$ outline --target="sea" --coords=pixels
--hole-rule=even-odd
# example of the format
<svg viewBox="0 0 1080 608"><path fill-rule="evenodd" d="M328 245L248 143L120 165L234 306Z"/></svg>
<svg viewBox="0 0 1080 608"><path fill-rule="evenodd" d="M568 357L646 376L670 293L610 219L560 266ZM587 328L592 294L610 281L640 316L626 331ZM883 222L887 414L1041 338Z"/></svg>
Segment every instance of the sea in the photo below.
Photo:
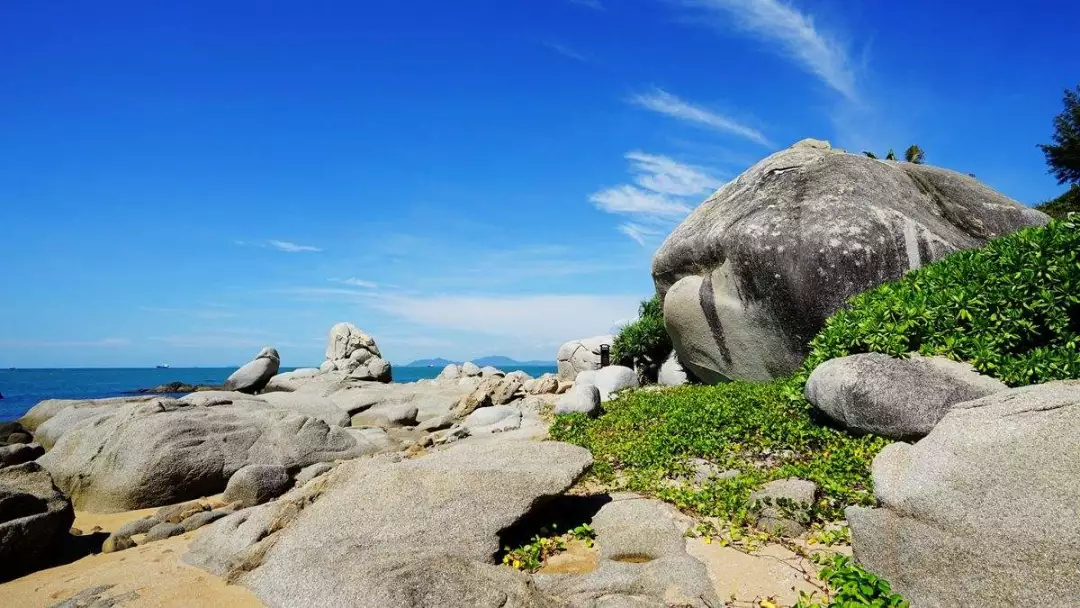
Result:
<svg viewBox="0 0 1080 608"><path fill-rule="evenodd" d="M220 385L234 371L235 367L221 368L88 368L66 369L0 369L0 421L15 420L40 401L47 399L92 399L133 395L141 388L151 388L177 381L189 384ZM392 370L394 382L405 383L427 378L435 378L441 371L442 367L418 367L394 366ZM533 377L555 372L557 367L553 366L527 366L502 368L505 373L519 369ZM282 367L282 372L294 369Z"/></svg>

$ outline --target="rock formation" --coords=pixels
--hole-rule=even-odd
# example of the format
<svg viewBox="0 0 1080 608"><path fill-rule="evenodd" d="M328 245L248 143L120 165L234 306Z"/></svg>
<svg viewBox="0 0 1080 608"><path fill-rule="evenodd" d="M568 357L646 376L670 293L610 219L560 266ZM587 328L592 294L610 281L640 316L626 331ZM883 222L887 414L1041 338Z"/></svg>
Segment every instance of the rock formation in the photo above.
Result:
<svg viewBox="0 0 1080 608"><path fill-rule="evenodd" d="M335 324L330 330L324 362L319 369L323 372L341 371L358 380L388 383L392 380L392 371L389 362L381 358L381 353L373 338L350 323Z"/></svg>
<svg viewBox="0 0 1080 608"><path fill-rule="evenodd" d="M653 277L658 291L664 298L664 319L680 360L697 378L710 383L728 379L768 380L793 372L805 358L807 343L847 298L957 250L979 247L990 238L1049 221L1046 215L1023 206L963 174L924 165L877 160L832 149L826 142L804 140L759 162L711 196L674 230L653 258Z"/></svg>
<svg viewBox="0 0 1080 608"><path fill-rule="evenodd" d="M557 354L557 361L558 379L573 381L581 371L601 369L601 345L606 344L610 346L615 338L609 334L594 337L567 342L560 347Z"/></svg>
<svg viewBox="0 0 1080 608"><path fill-rule="evenodd" d="M277 351L272 348L263 348L255 359L241 367L226 380L223 386L224 390L253 394L261 391L278 372L280 365L280 358Z"/></svg>
<svg viewBox="0 0 1080 608"><path fill-rule="evenodd" d="M0 581L34 566L44 560L70 528L74 520L74 513L71 502L54 485L48 472L33 461L0 469Z"/></svg>
<svg viewBox="0 0 1080 608"><path fill-rule="evenodd" d="M927 436L913 445L898 443L887 446L873 461L874 490L881 508L848 507L855 558L869 570L886 578L914 606L1053 606L1073 604L1080 595L1080 517L1076 516L1080 497L1080 458L1080 381L1067 381L1017 388L953 406Z"/></svg>

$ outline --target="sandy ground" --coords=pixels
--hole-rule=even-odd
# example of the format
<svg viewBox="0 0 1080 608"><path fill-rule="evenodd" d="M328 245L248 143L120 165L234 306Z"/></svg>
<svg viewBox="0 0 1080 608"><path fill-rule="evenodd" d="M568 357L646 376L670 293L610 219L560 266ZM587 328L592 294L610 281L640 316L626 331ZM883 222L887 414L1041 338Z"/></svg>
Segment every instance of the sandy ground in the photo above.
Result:
<svg viewBox="0 0 1080 608"><path fill-rule="evenodd" d="M0 607L26 608L49 607L75 598L80 606L88 606L96 601L125 608L150 607L170 608L235 607L243 608L264 606L251 592L239 585L228 585L221 579L179 561L198 531L114 553L90 555L70 563L39 571L0 585ZM75 527L87 533L96 525L109 532L125 523L157 512L155 508L111 514L76 513Z"/></svg>

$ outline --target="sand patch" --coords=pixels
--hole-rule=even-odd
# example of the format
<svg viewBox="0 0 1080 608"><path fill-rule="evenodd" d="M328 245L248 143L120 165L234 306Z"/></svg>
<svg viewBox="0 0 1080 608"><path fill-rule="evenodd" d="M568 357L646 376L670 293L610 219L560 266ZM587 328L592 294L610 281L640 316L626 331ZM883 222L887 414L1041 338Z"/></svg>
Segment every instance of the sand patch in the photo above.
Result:
<svg viewBox="0 0 1080 608"><path fill-rule="evenodd" d="M242 586L230 585L204 571L179 561L197 531L115 553L91 555L71 563L39 571L0 585L0 606L48 607L77 596L89 605L96 598L126 608L144 607L177 608L208 608L225 606L245 608L264 606L253 594Z"/></svg>
<svg viewBox="0 0 1080 608"><path fill-rule="evenodd" d="M597 566L599 553L595 546L587 547L585 541L573 539L566 542L566 547L565 551L549 557L545 561L543 566L536 574L581 574L594 571Z"/></svg>

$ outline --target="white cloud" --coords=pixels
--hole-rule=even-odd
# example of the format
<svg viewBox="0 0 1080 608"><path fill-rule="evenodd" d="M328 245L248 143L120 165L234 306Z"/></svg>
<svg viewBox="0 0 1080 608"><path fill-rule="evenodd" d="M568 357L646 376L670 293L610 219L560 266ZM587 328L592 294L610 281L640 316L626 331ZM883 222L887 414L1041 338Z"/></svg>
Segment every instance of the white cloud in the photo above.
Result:
<svg viewBox="0 0 1080 608"><path fill-rule="evenodd" d="M654 237L660 234L658 230L632 222L628 222L618 226L617 229L635 241L644 248L646 245L646 239L650 237Z"/></svg>
<svg viewBox="0 0 1080 608"><path fill-rule="evenodd" d="M357 278L347 278L345 279L331 279L331 281L340 283L351 286L369 289L373 289L378 287L378 284L373 282Z"/></svg>
<svg viewBox="0 0 1080 608"><path fill-rule="evenodd" d="M679 196L697 195L714 190L723 184L720 180L708 174L704 169L680 163L668 157L649 154L639 151L627 153L626 158L631 161L632 172L637 173L635 180L637 184L654 192Z"/></svg>
<svg viewBox="0 0 1080 608"><path fill-rule="evenodd" d="M665 217L669 218L680 217L689 212L690 208L683 202L671 199L661 194L646 191L635 186L625 184L603 190L590 195L589 200L602 210L612 213L649 215L655 217Z"/></svg>
<svg viewBox="0 0 1080 608"><path fill-rule="evenodd" d="M714 112L686 101L661 89L655 89L651 92L635 95L630 99L631 103L662 114L700 126L740 136L765 146L773 145L760 131Z"/></svg>
<svg viewBox="0 0 1080 608"><path fill-rule="evenodd" d="M779 0L680 0L683 5L712 12L722 12L733 16L738 27L768 42L776 42L781 50L846 98L856 100L856 79L847 51L843 45L826 33L816 28L812 17Z"/></svg>
<svg viewBox="0 0 1080 608"><path fill-rule="evenodd" d="M219 319L236 317L238 313L217 309L192 309L161 307L154 307L142 306L140 310L151 312L188 316L203 319Z"/></svg>
<svg viewBox="0 0 1080 608"><path fill-rule="evenodd" d="M276 240L272 240L255 242L242 240L234 240L235 245L248 247L249 246L253 247L272 248L280 251L292 253L303 252L322 252L321 248L305 245L301 245L286 241Z"/></svg>
<svg viewBox="0 0 1080 608"><path fill-rule="evenodd" d="M319 252L323 250L317 247L305 245L300 245L285 241L275 240L271 240L267 242L272 247L280 251L293 253L298 252Z"/></svg>
<svg viewBox="0 0 1080 608"><path fill-rule="evenodd" d="M544 46L568 58L583 62L587 62L588 60L585 56L567 46L557 42L547 41L549 42L544 42Z"/></svg>
<svg viewBox="0 0 1080 608"><path fill-rule="evenodd" d="M514 338L523 342L545 341L558 342L611 332L618 320L635 317L640 297L636 295L566 295L543 294L524 296L452 295L390 296L377 300L374 305L384 312L417 324L438 328Z"/></svg>

